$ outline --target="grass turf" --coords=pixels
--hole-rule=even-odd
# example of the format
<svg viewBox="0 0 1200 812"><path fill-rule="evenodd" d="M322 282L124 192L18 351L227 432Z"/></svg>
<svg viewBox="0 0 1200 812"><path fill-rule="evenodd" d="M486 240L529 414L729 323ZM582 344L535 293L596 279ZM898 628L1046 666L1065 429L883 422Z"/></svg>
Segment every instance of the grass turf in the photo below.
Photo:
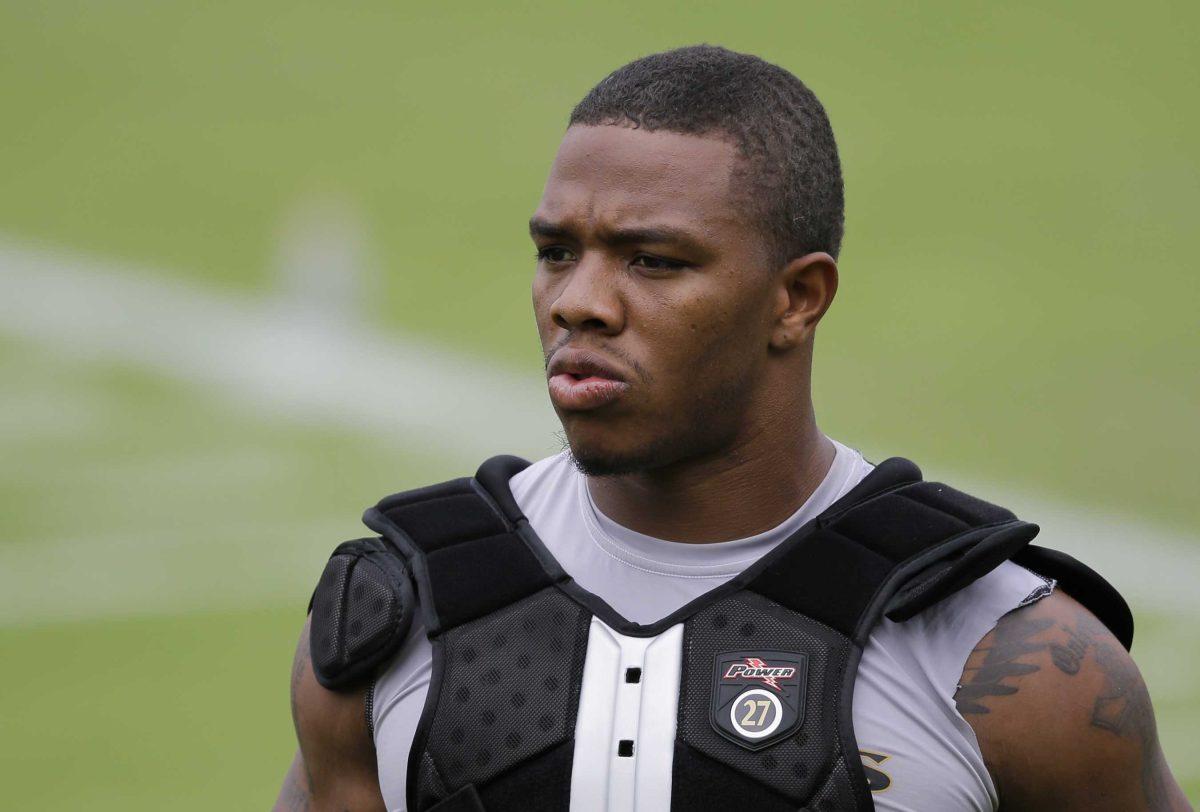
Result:
<svg viewBox="0 0 1200 812"><path fill-rule="evenodd" d="M245 294L272 287L281 228L303 201L343 200L368 230L374 276L367 316L507 365L538 363L526 292L532 252L523 233L568 109L594 80L629 57L702 39L760 53L798 72L826 100L844 153L849 205L843 287L819 340L817 399L825 430L877 456L893 453L1195 528L1195 404L1200 401L1190 219L1200 201L1195 108L1185 104L1200 68L1195 6L1092 4L1084 17L1068 6L800 6L778 3L731 9L626 3L600 7L455 5L414 13L395 3L329 4L266 2L203 5L78 2L0 5L0 86L8 125L0 136L0 232L141 263ZM458 461L424 460L353 433L248 416L211 393L176 387L129 369L50 357L34 346L0 342L0 646L7 662L0 699L0 756L14 808L260 808L272 795L292 748L286 701L287 662L307 587L332 543L358 533L357 512L380 493L463 470ZM1200 761L1191 754L1189 732L1199 723L1193 618L1142 618L1137 652L1158 705L1168 756L1200 797Z"/></svg>
<svg viewBox="0 0 1200 812"><path fill-rule="evenodd" d="M1200 350L1194 315L1200 292L1190 264L1192 214L1200 204L1196 108L1185 104L1200 69L1199 7L1176 3L1061 5L972 6L959 3L823 5L767 3L735 10L624 2L587 7L469 3L421 9L379 0L346 7L269 1L195 6L138 2L5 4L0 10L7 45L0 55L0 89L11 125L0 138L0 229L242 289L269 287L282 225L301 200L334 197L358 212L369 233L377 276L370 308L391 324L513 365L538 363L526 292L533 254L524 232L567 112L588 86L627 58L672 45L709 40L760 53L796 71L824 97L839 135L847 174L848 230L840 298L821 333L817 398L828 430L866 447L1041 486L1047 491L1195 527L1194 468L1200 433L1185 431L1200 400L1200 377L1186 373Z"/></svg>
<svg viewBox="0 0 1200 812"><path fill-rule="evenodd" d="M14 809L266 809L274 798L294 748L287 692L291 657L303 615L303 601L287 608L67 623L20 628L0 628L0 642L9 664L0 706L6 734L0 737L0 760L6 776L6 807Z"/></svg>
<svg viewBox="0 0 1200 812"><path fill-rule="evenodd" d="M334 543L363 533L355 518L363 505L389 490L462 472L447 461L429 462L350 433L280 422L237 410L212 394L168 383L134 370L48 355L26 346L0 341L0 376L11 384L0 395L0 440L15 453L0 457L0 500L5 506L6 534L0 548L0 646L7 664L0 693L0 763L7 777L6 800L15 808L54 809L262 808L274 793L294 743L287 708L287 667L310 588ZM1167 755L1192 794L1200 797L1200 763L1190 745L1191 732L1200 722L1200 702L1192 676L1200 665L1200 634L1191 618L1140 614L1135 653L1152 690Z"/></svg>

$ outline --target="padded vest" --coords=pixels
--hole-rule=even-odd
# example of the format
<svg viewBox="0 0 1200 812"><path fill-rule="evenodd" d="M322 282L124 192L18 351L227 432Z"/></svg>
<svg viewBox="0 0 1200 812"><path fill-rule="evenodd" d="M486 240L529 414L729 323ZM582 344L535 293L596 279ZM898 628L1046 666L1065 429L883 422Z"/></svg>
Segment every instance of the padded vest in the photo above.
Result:
<svg viewBox="0 0 1200 812"><path fill-rule="evenodd" d="M625 668L624 682L667 678L674 707L642 709L663 722L639 726L647 737L670 735L670 810L869 810L874 809L852 726L852 695L860 657L871 631L884 616L899 623L956 592L1009 559L1052 579L1093 612L1128 649L1132 641L1132 617L1122 597L1098 575L1069 556L1029 544L1039 529L1005 510L939 483L924 482L916 465L899 457L886 460L836 503L733 579L654 624L633 624L573 582L546 550L513 499L507 480L530 463L514 457L494 457L474 476L387 497L363 517L380 538L352 541L336 549L311 603L313 667L321 684L334 689L358 684L387 662L402 640L412 613L411 573L433 652L432 682L408 763L408 807L415 812L498 812L502 810L565 810L571 807L573 773L577 735L589 724L580 690L599 628L630 638L674 638L679 661L656 665L669 675ZM636 737L614 742L614 762L638 752Z"/></svg>

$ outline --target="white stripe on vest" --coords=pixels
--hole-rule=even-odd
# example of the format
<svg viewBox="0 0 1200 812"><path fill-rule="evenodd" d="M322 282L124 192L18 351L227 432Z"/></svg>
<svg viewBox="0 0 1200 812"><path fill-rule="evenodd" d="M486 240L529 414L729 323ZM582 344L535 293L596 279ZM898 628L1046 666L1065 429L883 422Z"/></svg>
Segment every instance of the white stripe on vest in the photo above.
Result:
<svg viewBox="0 0 1200 812"><path fill-rule="evenodd" d="M619 634L597 618L591 620L577 719L571 789L571 812L631 812L669 809L681 670L683 624L677 624L656 637L632 637Z"/></svg>

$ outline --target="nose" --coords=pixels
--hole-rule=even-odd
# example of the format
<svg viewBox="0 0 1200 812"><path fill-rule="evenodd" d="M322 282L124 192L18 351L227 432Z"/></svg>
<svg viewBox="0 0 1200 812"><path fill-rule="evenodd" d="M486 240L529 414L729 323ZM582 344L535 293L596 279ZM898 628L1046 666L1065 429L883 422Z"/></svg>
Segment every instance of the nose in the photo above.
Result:
<svg viewBox="0 0 1200 812"><path fill-rule="evenodd" d="M601 258L594 255L589 259L586 255L570 271L566 272L566 278L551 306L550 315L555 325L567 331L593 331L608 335L615 335L624 328L624 308L614 275L605 265Z"/></svg>

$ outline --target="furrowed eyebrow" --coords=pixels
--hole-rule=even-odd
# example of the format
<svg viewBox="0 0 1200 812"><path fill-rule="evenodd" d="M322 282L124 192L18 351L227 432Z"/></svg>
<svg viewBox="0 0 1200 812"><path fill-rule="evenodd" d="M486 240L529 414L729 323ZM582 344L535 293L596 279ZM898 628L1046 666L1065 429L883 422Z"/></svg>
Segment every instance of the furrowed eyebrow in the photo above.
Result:
<svg viewBox="0 0 1200 812"><path fill-rule="evenodd" d="M602 231L601 238L605 243L618 246L643 243L658 244L670 243L692 248L702 248L694 236L685 230L666 226L647 226L643 227L623 228ZM529 227L531 236L547 238L575 237L575 233L568 226L535 217L530 220Z"/></svg>
<svg viewBox="0 0 1200 812"><path fill-rule="evenodd" d="M557 223L535 217L529 220L529 230L531 237L559 238L573 236L572 232L567 228Z"/></svg>
<svg viewBox="0 0 1200 812"><path fill-rule="evenodd" d="M686 231L665 226L649 226L621 229L615 229L606 233L603 238L607 242L616 245L622 245L638 243L672 243L690 246L695 245L695 239Z"/></svg>

